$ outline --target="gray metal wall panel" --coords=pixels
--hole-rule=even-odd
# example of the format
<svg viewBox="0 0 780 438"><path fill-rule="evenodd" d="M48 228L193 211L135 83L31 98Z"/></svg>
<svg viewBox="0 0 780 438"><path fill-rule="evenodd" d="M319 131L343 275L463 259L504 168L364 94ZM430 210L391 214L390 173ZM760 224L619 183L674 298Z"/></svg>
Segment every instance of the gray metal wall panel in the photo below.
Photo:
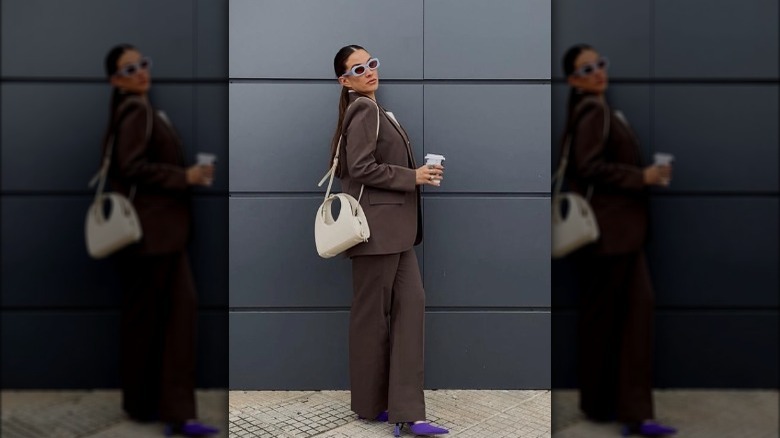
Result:
<svg viewBox="0 0 780 438"><path fill-rule="evenodd" d="M548 192L550 184L550 85L492 84L468 85L434 84L425 86L425 152L445 155L445 178L437 192Z"/></svg>
<svg viewBox="0 0 780 438"><path fill-rule="evenodd" d="M778 228L780 221L777 198L765 197L752 198L744 197L702 197L668 198L658 197L653 200L652 209L653 238L649 247L650 262L658 304L670 306L689 306L699 308L718 307L778 307L778 268L780 264Z"/></svg>
<svg viewBox="0 0 780 438"><path fill-rule="evenodd" d="M751 312L777 320L778 258L778 86L755 82L754 78L775 78L778 73L778 3L773 0L752 0L738 5L720 0L714 2L694 1L683 5L667 0L644 2L557 0L553 14L554 76L562 77L561 58L571 44L588 41L611 60L610 78L634 80L630 83L612 83L607 96L613 107L622 109L639 135L645 157L649 159L654 151L671 152L676 156L673 182L668 189L651 188L652 212L648 258L661 313L666 308L685 308L673 315L673 330L667 322L656 330L658 358L663 362L658 381L660 386L749 387L759 380L766 386L776 385L777 350L743 352L743 345L754 346L756 339L769 337L770 342L777 342L777 329L756 321L754 330L745 328ZM577 329L571 317L579 304L573 260L552 262L554 314L554 386L565 387L577 384L573 355ZM774 364L773 379L765 375L745 377L747 363L762 362L762 373L765 357ZM725 336L726 344L698 346L696 339L676 336L689 328L698 334L706 333L713 341ZM560 84L554 89L555 126L563 123L565 86ZM666 78L684 80L685 84L662 83ZM663 359L665 351L676 349L672 359ZM707 320L716 308L723 314ZM692 361L696 366L678 366ZM725 78L729 83L714 84Z"/></svg>
<svg viewBox="0 0 780 438"><path fill-rule="evenodd" d="M214 306L222 307L226 312L228 303L229 267L229 219L228 212L229 204L227 196L223 197L198 196L194 198L192 205L193 216L191 242L189 246L189 252L195 284L198 295L198 303L201 307Z"/></svg>
<svg viewBox="0 0 780 438"><path fill-rule="evenodd" d="M425 5L425 79L507 79L550 78L550 57L551 3L546 0L493 0L487 3L471 0L426 0Z"/></svg>
<svg viewBox="0 0 780 438"><path fill-rule="evenodd" d="M774 85L701 85L656 85L654 92L654 150L675 154L673 182L668 190L675 191L707 190L712 191L778 191L778 118L778 87Z"/></svg>
<svg viewBox="0 0 780 438"><path fill-rule="evenodd" d="M100 165L100 146L107 121L110 91L107 85L79 84L6 84L1 87L2 97L2 170L1 174L3 190L87 190L87 184ZM41 129L43 120L47 129Z"/></svg>
<svg viewBox="0 0 780 438"><path fill-rule="evenodd" d="M426 388L549 388L549 314L521 313L428 313L426 317ZM348 327L349 313L345 312L235 312L230 315L230 388L246 390L279 390L348 389ZM261 353L245 354L249 351Z"/></svg>
<svg viewBox="0 0 780 438"><path fill-rule="evenodd" d="M744 0L737 3L727 0L700 0L681 2L673 0L655 0L654 4L654 55L654 75L663 77L724 78L762 78L778 76L778 2L774 0Z"/></svg>
<svg viewBox="0 0 780 438"><path fill-rule="evenodd" d="M424 276L428 306L536 306L550 306L550 204L547 198L479 198L426 198L425 203L424 223L426 246L424 265Z"/></svg>
<svg viewBox="0 0 780 438"><path fill-rule="evenodd" d="M3 0L2 5L2 75L18 77L86 77L105 78L103 60L109 49L118 43L131 43L154 60L153 75L159 77L192 77L194 70L194 21L193 0L174 0L163 2L152 0L139 0L131 2L119 0L80 0L78 4L45 0Z"/></svg>
<svg viewBox="0 0 780 438"><path fill-rule="evenodd" d="M117 311L92 311L62 312L54 310L44 312L4 311L0 314L0 352L3 358L0 368L3 389L66 388L102 388L119 387L119 355L120 317ZM224 386L227 379L227 353L226 349L227 325L225 312L200 312L198 320L199 341L197 351L198 387L204 388Z"/></svg>
<svg viewBox="0 0 780 438"><path fill-rule="evenodd" d="M230 389L253 390L301 390L324 389L348 389L348 312L323 312L277 313L267 312L237 313L230 314L229 323L230 336L229 349Z"/></svg>
<svg viewBox="0 0 780 438"><path fill-rule="evenodd" d="M234 198L229 201L230 307L267 306L348 306L351 299L351 265L348 259L323 260L317 254L314 239L314 217L322 197L278 198Z"/></svg>
<svg viewBox="0 0 780 438"><path fill-rule="evenodd" d="M2 311L0 350L3 358L1 372L3 388L86 388L117 387L119 383L119 315L115 312L15 312Z"/></svg>
<svg viewBox="0 0 780 438"><path fill-rule="evenodd" d="M419 0L407 0L388 2L384 0L368 0L357 2L350 0L333 0L312 2L307 0L232 0L230 4L229 48L230 78L307 78L334 79L333 58L341 47L350 44L361 45L381 60L381 75L386 79L406 79L423 78L423 2Z"/></svg>
<svg viewBox="0 0 780 438"><path fill-rule="evenodd" d="M649 78L651 74L651 1L595 0L584 2L580 0L555 0L552 10L553 35L552 39L553 67L553 76L557 78L564 77L562 65L562 61L565 51L572 45L586 43L591 45L602 54L611 60L610 73L611 77L630 78Z"/></svg>
<svg viewBox="0 0 780 438"><path fill-rule="evenodd" d="M86 183L99 166L99 146L108 115L110 88L104 79L103 58L111 46L128 41L154 59L153 78L152 101L168 113L184 142L187 161L193 161L197 150L216 151L224 161L218 163L217 183L210 189L196 189L194 228L195 239L190 248L200 307L212 310L201 313L197 385L204 387L227 385L226 343L227 314L218 310L227 303L227 200L204 194L227 189L227 85L189 81L196 75L196 58L205 77L214 77L219 68L227 73L227 1L192 0L119 2L115 0L83 0L77 5L38 0L2 2L2 133L2 277L3 333L14 339L3 338L3 358L14 357L14 361L3 361L3 387L91 388L117 385L116 357L118 309L121 289L111 260L93 261L86 255L83 233L85 211L91 199ZM55 359L62 367L41 369ZM222 32L221 43L215 35Z"/></svg>
<svg viewBox="0 0 780 438"><path fill-rule="evenodd" d="M86 185L100 166L100 146L106 127L111 88L106 85L50 83L14 83L2 85L2 190L91 191ZM166 111L184 142L187 160L195 161L195 151L190 150L189 144L193 139L193 87L189 85L158 84L154 86L151 98L155 106ZM44 120L46 129L40 129Z"/></svg>
<svg viewBox="0 0 780 438"><path fill-rule="evenodd" d="M678 313L679 312L658 312L657 318L655 368L657 387L709 388L777 388L778 384L778 312L766 311Z"/></svg>
<svg viewBox="0 0 780 438"><path fill-rule="evenodd" d="M551 365L550 346L551 326L549 313L502 312L452 313L435 313L426 314L426 388L502 389L549 389L551 384L550 369Z"/></svg>
<svg viewBox="0 0 780 438"><path fill-rule="evenodd" d="M372 0L333 11L347 0L333 0L317 3L241 0L230 3L230 191L231 387L235 389L311 389L347 387L347 324L351 290L350 266L347 260L320 260L314 250L311 220L323 193L307 175L322 175L327 168L328 145L337 116L338 89L329 66L335 50L349 42L361 43L382 60L382 79L413 79L383 84L377 94L378 101L397 116L411 135L418 164L426 151L447 155L447 178L441 188L424 188L425 248L416 247L424 272L430 305L449 305L453 300L437 298L427 276L428 246L436 245L446 268L462 269L466 263L453 257L453 236L439 234L456 224L467 241L477 232L450 214L432 225L429 203L442 202L470 210L485 204L540 228L529 230L530 242L549 254L549 197L550 85L501 83L501 78L540 79L520 76L536 70L549 77L549 59L519 62L513 56L500 60L523 69L504 76L505 71L483 70L477 85L458 68L459 81L439 83L423 80L423 4L460 21L468 21L473 6L452 2L454 13L442 10L444 3L413 0L386 2ZM508 275L506 256L516 257L520 247L510 248L519 234L508 218L498 218L487 225L507 230L503 236L491 235L496 263L481 270L487 282L505 286L486 300L472 299L460 284L465 312L479 312L480 308L530 301L544 307L550 264L544 256L529 261L523 269ZM495 365L499 375L467 380L469 385L549 385L549 355L536 355L520 367L532 374L516 375L515 352L488 341L484 350L505 353ZM529 31L536 38L518 38L529 53L549 45L549 32L531 30L545 28L547 23L493 29L495 20L475 21L470 28L477 39L499 34L509 38L493 41L493 47L502 47ZM498 326L510 331L514 326L545 330L525 320L524 312L512 323L514 308L497 311ZM499 9L514 11L519 5L502 0L496 4L480 5L474 14L494 18ZM517 299L517 272L537 281L523 299ZM439 380L440 385L458 388L462 369L428 372L453 377ZM491 328L472 325L474 343L497 336ZM549 340L537 333L538 343L519 346L548 351ZM524 2L521 10L548 9L550 4ZM481 357L466 355L463 367L475 368ZM519 201L535 204L529 212L512 210ZM495 314L472 319L488 326ZM537 192L540 196L518 200L520 192ZM448 331L434 326L427 329L428 336ZM310 30L304 42L297 30L303 26ZM295 177L288 176L287 163L295 166ZM282 339L271 338L266 333L282 333ZM436 363L438 351L425 356ZM355 35L364 35L368 40L353 41ZM311 373L311 363L318 363L317 373ZM462 348L453 337L452 349ZM334 336L339 337L337 349L332 346ZM506 49L517 54L516 43ZM278 357L264 353L279 350Z"/></svg>
<svg viewBox="0 0 780 438"><path fill-rule="evenodd" d="M106 260L92 261L87 254L84 237L84 220L91 197L34 197L3 198L2 205L2 266L2 306L62 307L67 306L105 306L118 304L120 299L119 286L113 264Z"/></svg>
<svg viewBox="0 0 780 438"><path fill-rule="evenodd" d="M228 0L195 0L196 25L195 42L196 40L195 69L196 77L207 78L227 78L228 74L228 4Z"/></svg>
<svg viewBox="0 0 780 438"><path fill-rule="evenodd" d="M778 384L778 317L776 312L766 311L722 311L698 312L657 310L655 321L654 374L654 387L663 388L776 388ZM553 388L576 388L577 328L577 313L556 310L553 317Z"/></svg>
<svg viewBox="0 0 780 438"><path fill-rule="evenodd" d="M38 196L4 198L2 207L2 251L2 306L11 306L72 308L113 306L120 305L121 286L117 278L118 274L111 260L93 260L87 255L84 237L84 225L85 215L92 198L88 196L66 197L51 197ZM227 231L226 200L197 198L194 202L195 220L194 238L192 246L192 265L201 306L226 305L227 269L222 265L227 255Z"/></svg>
<svg viewBox="0 0 780 438"><path fill-rule="evenodd" d="M294 84L230 84L230 159L229 174L231 191L308 192L325 190L316 186L319 179L328 169L330 143L338 117L339 89L336 85L298 83ZM418 161L422 159L422 85L384 84L377 98L382 106L395 113L410 135Z"/></svg>

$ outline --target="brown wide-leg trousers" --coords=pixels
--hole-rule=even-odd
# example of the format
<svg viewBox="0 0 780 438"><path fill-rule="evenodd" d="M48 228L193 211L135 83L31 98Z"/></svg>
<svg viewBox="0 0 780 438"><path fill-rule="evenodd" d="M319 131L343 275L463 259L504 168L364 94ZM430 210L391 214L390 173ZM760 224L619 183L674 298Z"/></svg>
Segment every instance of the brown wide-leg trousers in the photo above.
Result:
<svg viewBox="0 0 780 438"><path fill-rule="evenodd" d="M168 422L180 422L197 417L194 392L195 380L195 344L196 294L187 254L182 251L176 253L151 256L121 255L118 263L124 290L121 320L121 346L120 371L124 410L133 418L139 420L158 420Z"/></svg>
<svg viewBox="0 0 780 438"><path fill-rule="evenodd" d="M387 408L391 423L425 420L424 381L424 324L425 296L418 264L414 249L397 254L353 257L353 297L350 316L349 341L349 361L351 392L351 407L361 418L373 419Z"/></svg>
<svg viewBox="0 0 780 438"><path fill-rule="evenodd" d="M579 329L580 333L579 366L580 396L580 407L585 414L594 419L601 420L613 419L628 423L653 418L652 384L652 337L654 297L644 251L622 255L603 256L584 254L578 261L582 283L582 296Z"/></svg>

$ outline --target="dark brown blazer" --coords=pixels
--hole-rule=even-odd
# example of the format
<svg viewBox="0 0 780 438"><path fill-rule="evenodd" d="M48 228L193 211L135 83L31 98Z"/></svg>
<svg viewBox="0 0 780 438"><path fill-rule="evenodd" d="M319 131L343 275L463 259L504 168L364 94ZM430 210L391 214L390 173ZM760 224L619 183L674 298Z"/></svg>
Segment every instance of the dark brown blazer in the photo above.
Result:
<svg viewBox="0 0 780 438"><path fill-rule="evenodd" d="M115 141L109 175L113 189L129 195L132 185L136 186L133 202L141 223L143 234L142 241L127 249L138 254L163 254L183 250L188 242L190 230L190 193L186 178L186 171L181 142L169 121L140 97L130 95L118 106L119 110L114 122ZM153 111L151 139L146 141L147 111Z"/></svg>
<svg viewBox="0 0 780 438"><path fill-rule="evenodd" d="M389 117L386 112L368 97L352 92L350 96L350 104L344 116L342 148L340 152L341 181L343 191L357 198L362 184L366 185L360 203L365 212L371 233L369 240L350 248L346 253L347 257L401 253L411 248L422 241L422 229L419 188L416 184L416 167L408 135L403 128ZM377 110L379 114L379 132L377 137Z"/></svg>
<svg viewBox="0 0 780 438"><path fill-rule="evenodd" d="M572 188L584 196L592 185L592 195L590 202L596 216L601 236L592 249L599 254L622 254L640 250L645 242L648 224L648 202L646 186L643 181L642 158L637 138L629 126L609 108L605 101L594 96L587 96L579 103L573 113L572 139L567 178ZM610 118L607 139L603 135L605 113Z"/></svg>

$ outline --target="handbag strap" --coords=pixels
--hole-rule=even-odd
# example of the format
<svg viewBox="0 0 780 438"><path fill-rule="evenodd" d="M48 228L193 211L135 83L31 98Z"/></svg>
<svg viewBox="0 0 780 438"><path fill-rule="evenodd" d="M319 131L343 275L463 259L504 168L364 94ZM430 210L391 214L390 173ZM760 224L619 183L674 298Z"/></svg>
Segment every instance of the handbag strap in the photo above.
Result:
<svg viewBox="0 0 780 438"><path fill-rule="evenodd" d="M329 181L325 196L326 201L330 195L335 172L339 162L339 155L343 136L343 132L339 137L339 139L332 165L327 173L323 177L318 184L318 187L322 186L325 180L329 178ZM355 102L359 99L366 99L375 105L377 109L377 122L376 137L378 141L379 125L380 120L379 115L379 108L375 101L363 96L356 98ZM360 202L364 189L364 184L361 184L361 189L357 201ZM345 113L349 108L348 106Z"/></svg>
<svg viewBox="0 0 780 438"><path fill-rule="evenodd" d="M115 140L115 129L118 122L112 126L111 134L108 139L107 146L105 150L101 167L89 182L88 186L93 187L97 182L97 187L94 201L97 202L103 194L108 175L109 170L112 157ZM146 102L147 108L147 119L145 135L145 142L148 143L151 138L151 134L153 125L153 111L147 100ZM137 186L133 183L129 195L130 201L134 198ZM117 110L118 115L130 103L125 101Z"/></svg>
<svg viewBox="0 0 780 438"><path fill-rule="evenodd" d="M553 177L554 184L553 196L557 196L560 192L562 187L569 158L571 146L572 138L571 132L567 132L565 139L559 166ZM604 119L602 137L602 142L605 143L609 132L610 124L609 110L606 104L603 105ZM593 190L593 184L589 184L586 198L590 200Z"/></svg>

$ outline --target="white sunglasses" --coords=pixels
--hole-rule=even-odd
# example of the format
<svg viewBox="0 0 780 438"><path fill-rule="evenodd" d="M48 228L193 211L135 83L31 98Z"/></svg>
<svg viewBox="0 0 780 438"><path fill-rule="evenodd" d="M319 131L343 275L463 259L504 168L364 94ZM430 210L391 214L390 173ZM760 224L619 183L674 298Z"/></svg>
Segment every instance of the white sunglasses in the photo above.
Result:
<svg viewBox="0 0 780 438"><path fill-rule="evenodd" d="M352 67L349 71L345 72L342 76L354 76L358 77L363 75L369 70L375 70L379 67L380 63L378 58L371 58L364 64L359 64Z"/></svg>
<svg viewBox="0 0 780 438"><path fill-rule="evenodd" d="M151 58L147 57L142 57L138 62L125 65L118 69L115 75L117 76L128 77L132 76L141 70L147 70L151 68L152 64Z"/></svg>
<svg viewBox="0 0 780 438"><path fill-rule="evenodd" d="M588 76L592 74L598 70L605 70L609 67L609 62L606 57L602 57L592 63L585 64L583 65L573 72L573 75L580 77Z"/></svg>

